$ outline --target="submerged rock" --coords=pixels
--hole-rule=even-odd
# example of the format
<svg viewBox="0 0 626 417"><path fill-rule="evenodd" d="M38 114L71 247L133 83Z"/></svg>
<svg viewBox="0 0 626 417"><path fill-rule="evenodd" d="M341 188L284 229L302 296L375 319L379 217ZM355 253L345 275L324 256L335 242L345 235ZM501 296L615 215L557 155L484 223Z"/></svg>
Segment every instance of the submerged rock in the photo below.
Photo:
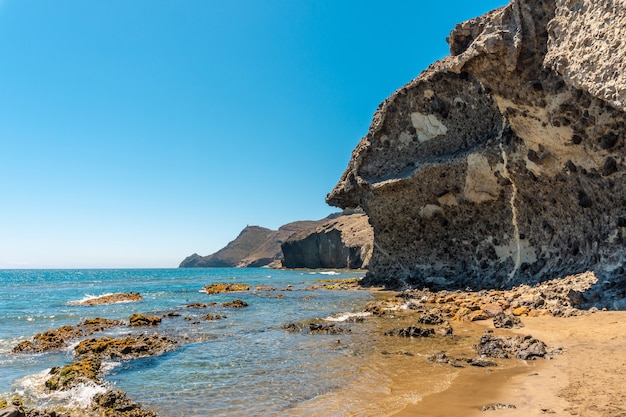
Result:
<svg viewBox="0 0 626 417"><path fill-rule="evenodd" d="M505 288L593 270L602 281L614 276L624 288L622 261L626 256L625 166L626 146L626 44L615 41L626 35L623 3L585 1L576 3L559 0L512 0L508 5L456 26L448 39L451 55L437 62L382 103L374 116L369 132L356 147L344 175L326 199L329 204L344 208L362 207L374 230L374 248L367 281L392 287L418 286L457 288ZM577 304L585 300L576 296Z"/></svg>
<svg viewBox="0 0 626 417"><path fill-rule="evenodd" d="M86 339L80 342L74 349L77 358L84 358L92 355L99 358L106 359L131 359L149 356L159 355L176 348L179 343L169 337L156 334L146 335L130 336L123 338L111 338L107 337Z"/></svg>
<svg viewBox="0 0 626 417"><path fill-rule="evenodd" d="M55 350L59 350L68 346L67 342L80 337L86 336L118 326L123 325L123 321L101 318L87 319L75 326L63 326L57 329L51 330L36 334L32 341L28 340L21 342L13 348L13 353L40 353Z"/></svg>

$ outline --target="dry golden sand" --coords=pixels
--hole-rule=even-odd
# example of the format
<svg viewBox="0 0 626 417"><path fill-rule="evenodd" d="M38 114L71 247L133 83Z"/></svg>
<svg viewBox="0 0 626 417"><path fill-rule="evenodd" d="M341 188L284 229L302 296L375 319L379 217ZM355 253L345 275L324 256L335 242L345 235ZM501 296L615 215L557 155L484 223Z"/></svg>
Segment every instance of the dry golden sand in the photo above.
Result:
<svg viewBox="0 0 626 417"><path fill-rule="evenodd" d="M408 406L392 415L400 417L413 416L427 417L442 416L450 417L463 416L545 416L626 417L626 311L614 312L601 312L566 318L546 317L523 318L525 328L513 331L520 334L530 334L553 347L562 347L564 352L553 360L542 360L519 362L520 366L491 372L480 369L469 369L459 374L448 388L438 393L424 397L420 402ZM481 406L495 403L512 404L517 408L481 411ZM484 321L485 327L492 327L489 321Z"/></svg>

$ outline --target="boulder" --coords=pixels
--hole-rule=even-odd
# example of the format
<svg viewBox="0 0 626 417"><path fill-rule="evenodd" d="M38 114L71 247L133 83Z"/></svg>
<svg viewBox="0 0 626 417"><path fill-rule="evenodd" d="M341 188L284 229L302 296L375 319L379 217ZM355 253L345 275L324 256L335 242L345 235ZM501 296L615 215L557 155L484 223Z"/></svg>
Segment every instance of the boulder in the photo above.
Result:
<svg viewBox="0 0 626 417"><path fill-rule="evenodd" d="M327 198L329 204L344 208L362 207L374 231L374 248L366 281L393 287L419 286L457 288L509 288L591 270L603 280L611 276L624 277L621 261L626 257L626 189L625 185L626 87L626 44L620 41L626 33L626 9L622 3L555 0L512 0L508 5L456 26L448 38L451 55L431 65L421 75L398 90L379 106L368 133L357 146L343 176ZM585 298L572 293L572 303L585 302Z"/></svg>
<svg viewBox="0 0 626 417"><path fill-rule="evenodd" d="M545 357L547 352L545 343L529 335L523 336L496 336L486 332L481 338L479 343L476 347L478 354L488 357L497 358L516 358L526 360L538 357Z"/></svg>
<svg viewBox="0 0 626 417"><path fill-rule="evenodd" d="M430 328L426 328L414 326L409 326L405 328L394 328L384 333L386 335L390 336L413 337L429 337L435 333L434 329Z"/></svg>

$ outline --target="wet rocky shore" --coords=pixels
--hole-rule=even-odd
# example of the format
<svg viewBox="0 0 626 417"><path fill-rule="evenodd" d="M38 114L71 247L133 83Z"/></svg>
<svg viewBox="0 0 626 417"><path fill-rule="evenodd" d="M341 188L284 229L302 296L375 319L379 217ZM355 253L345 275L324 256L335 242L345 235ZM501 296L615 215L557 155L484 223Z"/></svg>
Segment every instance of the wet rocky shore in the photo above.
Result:
<svg viewBox="0 0 626 417"><path fill-rule="evenodd" d="M279 315L276 323L289 333L338 335L349 334L364 322L375 320L380 337L393 338L440 338L442 347L466 323L487 321L505 333L487 329L473 342L474 355L461 357L453 355L443 349L433 350L428 357L429 361L457 368L474 367L497 367L499 361L532 360L538 358L554 359L561 351L558 346L549 346L530 335L515 335L506 333L507 329L522 328L524 317L554 316L565 317L594 313L598 308L582 309L586 301L584 294L595 282L594 274L581 274L547 282L531 287L525 285L508 290L452 291L409 290L395 293L384 292L374 293L376 299L348 317L335 320L313 318L309 321L294 323L281 323ZM159 333L162 322L180 317L191 325L198 319L185 316L188 311L197 312L215 307L228 308L246 308L247 302L235 299L227 302L194 303L175 310L153 313L135 313L126 321L101 318L87 319L73 326L64 326L46 331L16 345L13 354L29 354L63 350L73 345L73 362L51 368L44 387L50 392L69 390L85 384L96 387L97 394L93 396L89 415L131 417L156 416L155 412L144 408L120 390L108 384L102 364L106 360L131 361L145 357L161 355L179 348L192 341L183 335ZM25 406L23 399L17 397L0 400L0 417L74 417L65 410L39 410ZM328 280L311 287L321 291L348 290L360 289L356 281L338 281ZM246 285L236 287L215 285L205 289L208 294L258 290ZM269 296L291 289L262 286L258 289ZM96 335L115 328L128 329L128 333L122 336ZM217 320L227 317L220 314L202 313L203 320Z"/></svg>

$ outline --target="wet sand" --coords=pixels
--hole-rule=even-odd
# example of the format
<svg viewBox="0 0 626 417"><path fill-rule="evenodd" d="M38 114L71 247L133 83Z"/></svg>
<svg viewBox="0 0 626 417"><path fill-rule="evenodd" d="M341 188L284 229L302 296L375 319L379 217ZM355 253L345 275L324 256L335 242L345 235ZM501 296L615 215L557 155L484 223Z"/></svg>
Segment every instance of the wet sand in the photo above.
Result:
<svg viewBox="0 0 626 417"><path fill-rule="evenodd" d="M601 312L568 318L544 317L523 317L524 328L510 331L519 334L530 334L546 343L551 347L563 347L563 353L552 360L516 361L519 365L508 369L495 369L491 372L480 369L463 369L446 390L424 397L419 403L407 405L404 409L389 415L401 417L413 416L428 417L483 416L487 415L524 417L549 415L593 417L626 417L626 348L626 311L614 312ZM513 405L517 408L481 411L482 406L487 406L495 403ZM483 321L484 328L492 328L491 321Z"/></svg>

